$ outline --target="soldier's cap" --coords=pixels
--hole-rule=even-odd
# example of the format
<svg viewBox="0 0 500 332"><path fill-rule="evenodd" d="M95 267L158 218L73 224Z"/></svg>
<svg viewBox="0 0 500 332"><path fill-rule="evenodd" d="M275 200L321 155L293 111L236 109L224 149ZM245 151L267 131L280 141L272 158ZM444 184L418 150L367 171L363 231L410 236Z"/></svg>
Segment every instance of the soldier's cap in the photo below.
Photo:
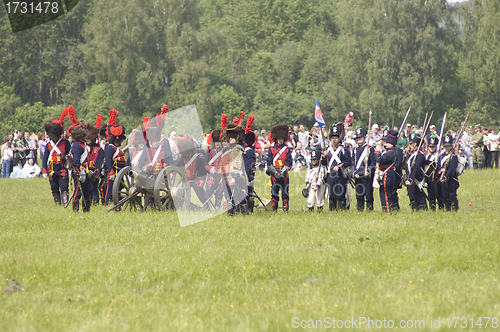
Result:
<svg viewBox="0 0 500 332"><path fill-rule="evenodd" d="M372 127L372 129L378 129L379 128L378 124L373 124Z"/></svg>
<svg viewBox="0 0 500 332"><path fill-rule="evenodd" d="M474 127L475 129L480 128L481 128L481 125L480 124L476 124Z"/></svg>
<svg viewBox="0 0 500 332"><path fill-rule="evenodd" d="M436 128L436 126L434 125L430 125L431 130L432 128Z"/></svg>

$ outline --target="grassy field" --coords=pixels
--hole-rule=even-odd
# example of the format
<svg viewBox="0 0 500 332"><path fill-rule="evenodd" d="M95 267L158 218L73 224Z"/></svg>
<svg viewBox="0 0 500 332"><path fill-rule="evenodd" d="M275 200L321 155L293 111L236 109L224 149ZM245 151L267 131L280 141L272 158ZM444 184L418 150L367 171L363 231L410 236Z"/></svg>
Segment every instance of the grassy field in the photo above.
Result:
<svg viewBox="0 0 500 332"><path fill-rule="evenodd" d="M53 206L48 180L0 180L0 285L4 290L11 279L17 279L27 291L0 295L0 331L149 331L290 331L302 320L322 320L327 317L344 320L362 317L381 320L425 320L425 330L430 329L430 320L440 317L441 327L432 330L448 330L448 317L465 317L470 330L470 317L500 317L499 250L499 170L465 172L459 191L460 209L458 213L428 212L411 213L405 189L399 191L402 211L390 216L382 212L377 193L374 213L352 211L320 214L307 212L305 199L300 195L305 174L292 174L291 213L257 211L253 216L229 218L223 215L186 227L181 228L174 212L124 212L107 214L101 205L87 214L75 214L70 210ZM258 194L269 199L268 177L258 176ZM496 330L491 319L486 329L483 318L481 330ZM366 324L355 330L370 330Z"/></svg>

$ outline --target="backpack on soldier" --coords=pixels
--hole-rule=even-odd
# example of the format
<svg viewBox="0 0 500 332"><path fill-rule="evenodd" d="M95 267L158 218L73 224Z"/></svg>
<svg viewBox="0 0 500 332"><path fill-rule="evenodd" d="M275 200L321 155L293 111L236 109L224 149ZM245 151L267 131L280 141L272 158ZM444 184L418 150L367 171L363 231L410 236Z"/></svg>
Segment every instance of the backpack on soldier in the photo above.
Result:
<svg viewBox="0 0 500 332"><path fill-rule="evenodd" d="M457 156L458 162L457 169L456 167L456 172L457 176L462 175L464 171L467 160L465 157Z"/></svg>

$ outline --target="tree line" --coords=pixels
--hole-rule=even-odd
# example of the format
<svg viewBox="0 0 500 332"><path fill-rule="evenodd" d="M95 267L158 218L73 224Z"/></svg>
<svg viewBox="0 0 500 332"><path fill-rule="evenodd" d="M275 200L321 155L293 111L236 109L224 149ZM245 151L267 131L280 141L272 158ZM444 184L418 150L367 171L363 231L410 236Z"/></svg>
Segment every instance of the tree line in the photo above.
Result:
<svg viewBox="0 0 500 332"><path fill-rule="evenodd" d="M310 0L137 0L80 0L77 6L66 15L39 27L12 34L5 10L0 10L0 131L3 136L14 129L42 130L44 121L57 115L68 105L75 105L77 116L90 120L114 107L120 111L119 121L131 128L139 125L143 117L155 115L165 102L173 109L192 104L196 104L205 132L219 125L221 112L235 117L241 111L256 115L255 128L268 128L277 123L313 125L314 98L319 102L327 122L342 121L348 112L353 111L356 124L366 125L370 108L374 111L374 122L399 125L408 107L413 106L408 122L422 124L425 112L435 111L435 121L447 111L449 126L457 126L469 111L471 124L500 125L500 2L492 0L474 0L452 5L443 0L332 0L319 2Z"/></svg>

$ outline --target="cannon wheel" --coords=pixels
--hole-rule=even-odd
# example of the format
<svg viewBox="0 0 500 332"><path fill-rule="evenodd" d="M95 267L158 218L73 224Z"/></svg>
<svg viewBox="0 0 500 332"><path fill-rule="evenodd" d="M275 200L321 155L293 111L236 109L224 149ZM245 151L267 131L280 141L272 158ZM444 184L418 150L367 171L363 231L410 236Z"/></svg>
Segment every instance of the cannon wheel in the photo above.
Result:
<svg viewBox="0 0 500 332"><path fill-rule="evenodd" d="M127 166L122 169L118 173L113 184L113 203L116 205L122 200L126 198L130 195L136 190L134 174L139 173L139 169L131 166ZM143 195L140 194L127 202L121 207L117 208L117 211L124 210L128 207L131 209L143 211L146 207L146 203L144 199Z"/></svg>
<svg viewBox="0 0 500 332"><path fill-rule="evenodd" d="M178 202L177 207L184 211L190 207L191 192L189 180L185 174L185 172L182 168L175 166L168 166L161 170L156 179L154 189L154 196L155 204L159 210L164 210L169 209L174 210L176 207L174 203L174 199Z"/></svg>

